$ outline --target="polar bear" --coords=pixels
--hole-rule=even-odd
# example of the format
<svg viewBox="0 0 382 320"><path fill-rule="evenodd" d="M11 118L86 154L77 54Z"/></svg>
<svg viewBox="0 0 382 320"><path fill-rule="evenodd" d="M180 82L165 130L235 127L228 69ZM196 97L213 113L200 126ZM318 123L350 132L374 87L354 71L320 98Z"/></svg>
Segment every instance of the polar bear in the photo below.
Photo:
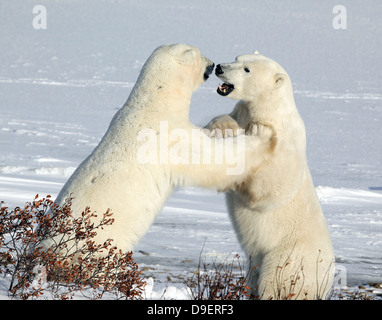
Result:
<svg viewBox="0 0 382 320"><path fill-rule="evenodd" d="M68 198L73 197L71 207L74 217L80 216L83 210L88 206L100 215L110 209L115 220L112 226L99 230L94 240L101 244L108 239L113 239L116 246L123 251L131 251L146 232L168 197L177 186L199 186L208 188L223 189L238 182L250 170L243 165L241 170L228 171L235 168L234 159L243 158L254 168L257 162L249 159L258 157L259 161L267 155L272 141L273 131L265 126L252 126L255 133L251 136L242 135L228 139L217 139L207 136L203 130L191 124L189 120L189 109L192 93L209 77L215 65L200 53L199 49L184 44L162 45L156 49L145 63L128 99L112 120L108 129L97 147L79 166L61 190L55 202L61 206ZM230 147L232 153L213 162L216 152Z"/></svg>
<svg viewBox="0 0 382 320"><path fill-rule="evenodd" d="M245 180L226 192L226 198L229 214L240 243L248 258L250 266L250 286L258 297L264 299L326 299L333 283L334 257L330 235L313 184L306 157L306 137L304 124L295 105L291 81L286 71L276 62L256 52L252 54L238 56L234 62L217 65L215 73L224 83L217 88L218 94L239 100L231 114L214 118L206 127L211 130L219 130L245 128L253 122L272 126L276 135L277 143L270 157L252 171Z"/></svg>

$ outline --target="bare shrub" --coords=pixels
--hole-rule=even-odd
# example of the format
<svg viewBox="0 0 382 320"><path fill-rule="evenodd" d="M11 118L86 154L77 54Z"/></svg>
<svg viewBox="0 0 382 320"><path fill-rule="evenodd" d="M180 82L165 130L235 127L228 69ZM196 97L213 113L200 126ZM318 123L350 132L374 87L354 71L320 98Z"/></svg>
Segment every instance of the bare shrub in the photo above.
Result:
<svg viewBox="0 0 382 320"><path fill-rule="evenodd" d="M236 254L231 262L225 261L217 264L214 260L211 264L206 263L205 259L200 256L199 261L198 268L191 277L185 280L185 284L190 289L192 300L241 300L248 299L250 295L249 292L250 288L246 284L246 277L240 260L240 256Z"/></svg>
<svg viewBox="0 0 382 320"><path fill-rule="evenodd" d="M92 289L92 299L101 299L106 292L119 299L141 299L145 284L141 277L141 273L132 256L132 252L124 253L112 244L111 238L100 244L96 243L93 239L99 229L110 226L114 221L111 212L107 211L96 225L92 220L97 216L87 207L79 218L73 218L71 208L71 199L67 200L63 206L59 207L48 197L39 200L37 195L32 203L27 203L23 208L17 207L11 210L1 202L0 207L0 273L10 278L9 292L11 296L23 299L29 299L38 298L48 291L53 299L66 299L73 298L74 294L79 293L85 295ZM43 243L48 241L50 248L44 248Z"/></svg>

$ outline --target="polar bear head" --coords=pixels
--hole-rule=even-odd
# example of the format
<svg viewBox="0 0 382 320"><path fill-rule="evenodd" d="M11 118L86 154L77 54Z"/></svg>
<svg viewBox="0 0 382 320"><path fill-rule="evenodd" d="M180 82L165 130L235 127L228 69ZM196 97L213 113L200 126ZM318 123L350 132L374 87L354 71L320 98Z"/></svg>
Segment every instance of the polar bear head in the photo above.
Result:
<svg viewBox="0 0 382 320"><path fill-rule="evenodd" d="M252 101L253 100L260 95L272 93L290 84L290 80L285 70L276 62L260 54L256 51L254 54L242 55L237 57L235 61L231 63L218 64L214 73L225 83L219 85L217 91L220 95L229 97L236 100Z"/></svg>
<svg viewBox="0 0 382 320"><path fill-rule="evenodd" d="M202 56L200 51L196 48L185 44L173 44L171 45L162 45L155 50L144 65L140 76L141 80L149 78L150 85L157 86L158 88L162 88L170 84L172 88L175 82L178 88L189 88L194 91L206 80L212 72L214 67L214 63L206 57Z"/></svg>

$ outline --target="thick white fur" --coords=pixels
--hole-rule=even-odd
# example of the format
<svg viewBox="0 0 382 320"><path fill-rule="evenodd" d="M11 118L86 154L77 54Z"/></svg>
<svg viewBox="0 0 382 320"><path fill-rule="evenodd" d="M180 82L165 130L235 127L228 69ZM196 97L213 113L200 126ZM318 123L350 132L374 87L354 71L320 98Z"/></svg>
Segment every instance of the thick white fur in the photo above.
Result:
<svg viewBox="0 0 382 320"><path fill-rule="evenodd" d="M334 256L330 236L312 181L306 157L306 140L304 124L295 105L291 81L285 70L274 61L257 53L237 57L235 62L220 65L223 73L217 76L226 83L234 84L235 89L227 96L239 101L231 114L214 118L207 126L210 130L230 128L247 128L248 124L254 122L271 125L276 132L277 144L271 156L247 176L244 183L226 193L228 210L239 240L250 261L251 271L251 287L261 299L323 299L327 297L333 280Z"/></svg>
<svg viewBox="0 0 382 320"><path fill-rule="evenodd" d="M227 175L227 169L232 165L225 162L221 164L192 164L191 154L180 155L180 164L175 164L169 159L160 159L160 155L164 152L168 154L172 147L191 149L191 131L196 129L202 139L207 139L210 145L204 152L213 154L215 148L223 143L226 139L213 139L205 135L202 130L189 123L189 107L192 93L202 84L207 67L213 68L211 61L201 55L199 50L188 45L178 44L159 47L155 50L144 65L139 77L127 101L114 117L106 133L97 147L80 165L62 189L56 200L57 204L63 204L66 199L73 195L72 208L75 218L88 206L100 216L110 208L113 213L114 224L99 231L95 239L99 243L111 238L114 244L124 251L132 250L148 229L168 197L176 186L197 186L220 189L224 189L240 180L244 175ZM269 147L272 131L259 125L256 136L244 136L246 139L230 138L237 155L245 155L247 159L259 157L259 163ZM155 139L150 142L143 133L149 131L159 138L162 123L170 131L179 127L190 139L168 139L159 148L155 143ZM139 156L139 150L143 147L153 150L159 156L155 163L143 163ZM203 150L192 150L192 156L203 158ZM255 166L257 161L251 160L251 167ZM249 171L245 169L243 174Z"/></svg>

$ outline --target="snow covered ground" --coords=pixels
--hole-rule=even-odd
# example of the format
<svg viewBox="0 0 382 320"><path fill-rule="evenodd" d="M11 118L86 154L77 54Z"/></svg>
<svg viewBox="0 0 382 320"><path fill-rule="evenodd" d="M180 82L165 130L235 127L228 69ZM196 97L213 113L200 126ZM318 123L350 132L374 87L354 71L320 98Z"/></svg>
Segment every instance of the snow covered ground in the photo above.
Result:
<svg viewBox="0 0 382 320"><path fill-rule="evenodd" d="M76 167L94 148L106 130L112 117L126 100L144 62L159 44L183 42L196 46L215 63L232 61L237 55L257 51L274 59L286 68L294 83L296 103L306 125L308 141L308 160L333 240L337 263L346 270L348 287L382 280L382 79L380 75L382 63L382 3L374 1L341 1L347 12L347 29L334 29L332 23L336 15L333 11L336 1L321 2L300 0L274 1L174 1L119 0L51 1L12 0L0 2L0 62L0 199L12 206L21 205L33 198L35 194L55 196ZM179 278L196 269L201 249L206 257L225 259L231 252L243 255L228 218L223 195L200 189L179 189L171 196L149 232L136 249L135 259L145 270L146 276L154 278L153 291L148 290L148 296L158 298L163 287L168 286L168 297L185 297ZM215 92L219 80L212 76L193 96L190 118L196 125L203 125L216 115L229 112L234 107L234 101L220 97ZM33 29L34 5L44 5L47 15L47 28L42 30ZM0 299L8 294L0 290Z"/></svg>

